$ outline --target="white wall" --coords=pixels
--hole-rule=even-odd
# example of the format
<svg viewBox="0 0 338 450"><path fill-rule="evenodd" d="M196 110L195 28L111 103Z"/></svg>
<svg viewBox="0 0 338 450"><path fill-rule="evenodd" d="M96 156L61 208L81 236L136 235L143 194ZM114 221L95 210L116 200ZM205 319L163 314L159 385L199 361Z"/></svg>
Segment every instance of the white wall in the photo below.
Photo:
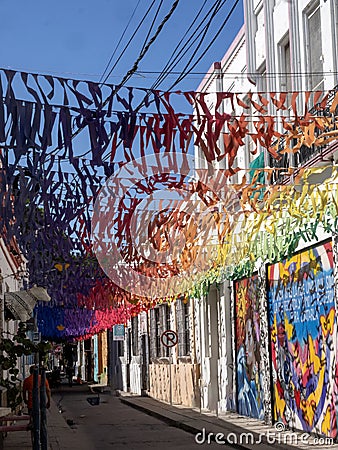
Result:
<svg viewBox="0 0 338 450"><path fill-rule="evenodd" d="M212 112L216 101L216 92L221 91L226 92L243 93L242 97L244 98L246 93L251 92L255 92L256 88L253 83L249 81L247 74L247 70L245 34L245 29L243 27L222 59L220 70L215 69L213 64L197 89L197 92L207 92L211 94L206 96L206 103ZM240 147L237 154L236 160L234 165L241 168L248 168L250 162L255 157L248 153L248 146ZM234 111L232 107L231 101L227 99L223 104L223 111L231 115L238 116L244 111L238 105L234 101ZM232 177L232 182L236 182L241 179L245 172L239 172L238 176ZM219 163L215 161L214 166L217 168L225 168L224 160ZM200 149L195 148L195 154L204 159ZM227 127L225 126L224 132L227 132Z"/></svg>
<svg viewBox="0 0 338 450"><path fill-rule="evenodd" d="M5 320L4 315L4 296L5 292L14 292L20 290L22 287L22 275L17 275L25 272L25 264L24 260L20 266L15 261L4 241L1 237L0 239L0 330L5 338L13 339L13 335L16 333L18 326L18 321L14 320ZM28 365L25 364L25 357L23 356L18 360L17 367L19 370L18 379L24 379L28 372ZM7 371L3 371L3 377L7 378Z"/></svg>
<svg viewBox="0 0 338 450"><path fill-rule="evenodd" d="M234 388L232 338L231 306L229 285L227 281L217 288L213 285L208 295L194 301L196 311L195 318L195 341L197 362L201 364L200 390L201 400L201 409L221 413L225 412L234 408L235 393ZM221 70L217 70L213 65L197 89L197 91L211 93L206 98L206 102L212 112L215 104L217 91L241 93L240 97L244 99L247 93L256 91L256 86L247 78L247 52L243 27L221 61ZM254 156L248 152L250 147L248 144L239 148L236 159L235 165L243 169L247 169ZM243 110L235 100L233 109L230 100L225 100L223 107L224 112L239 117ZM238 177L232 177L230 182L235 183L241 181L246 172L238 172ZM215 168L224 168L224 164L214 163ZM201 151L195 147L195 155L201 156ZM218 79L221 73L222 79Z"/></svg>
<svg viewBox="0 0 338 450"><path fill-rule="evenodd" d="M268 78L271 90L272 81L276 78L276 89L280 88L278 72L281 68L279 62L279 44L285 35L290 31L290 44L293 62L293 72L298 73L293 78L293 90L306 90L307 73L306 55L307 57L304 18L307 10L317 2L305 0L294 0L290 1L282 0L263 0L259 1L245 0L246 10L246 38L249 48L254 50L254 55L252 66L248 67L248 71L258 71L263 62L267 59L267 67L277 76ZM319 0L320 8L322 36L323 71L325 72L324 85L325 90L332 89L337 83L336 65L337 57L336 41L337 33L337 5L335 0ZM300 71L305 76L300 76Z"/></svg>
<svg viewBox="0 0 338 450"><path fill-rule="evenodd" d="M291 72L296 72L292 77L292 89L303 91L307 89L307 76L298 76L307 72L304 16L313 2L306 0L245 0L246 27L242 29L221 61L221 69L216 69L214 64L210 69L197 89L198 92L210 92L225 91L246 93L260 91L262 84L258 80L263 66L267 68L266 87L267 92L281 90L281 77L277 74L282 70L281 45L289 31L291 54ZM194 301L196 311L195 318L195 341L197 362L201 364L201 378L200 382L201 400L201 409L223 412L233 408L236 394L235 389L234 366L232 339L234 333L233 310L231 303L229 286L223 283L218 293L213 288L207 297L202 297ZM336 41L337 33L337 0L320 0L320 7L323 49L324 90L332 89L337 83L337 57ZM239 149L236 161L238 167L248 168L250 162L253 158L248 151L248 145ZM224 111L236 115L241 113L243 109L236 107L233 112L228 101L224 106ZM216 101L216 95L212 94L205 100L211 111ZM319 231L319 240L329 237L325 232ZM195 147L195 155L202 158L201 150ZM309 245L311 243L300 242L299 249ZM274 114L273 106L269 105L269 113ZM218 372L215 378L215 361ZM197 168L204 167L199 162ZM215 167L223 167L215 162ZM222 74L221 82L217 77ZM239 179L244 173L239 173Z"/></svg>

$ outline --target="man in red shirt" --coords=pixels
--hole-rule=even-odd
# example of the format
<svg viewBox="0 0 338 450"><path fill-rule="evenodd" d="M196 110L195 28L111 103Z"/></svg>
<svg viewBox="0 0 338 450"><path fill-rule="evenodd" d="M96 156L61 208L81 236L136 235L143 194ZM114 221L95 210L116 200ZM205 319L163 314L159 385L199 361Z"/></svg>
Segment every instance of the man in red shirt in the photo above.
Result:
<svg viewBox="0 0 338 450"><path fill-rule="evenodd" d="M23 385L23 399L27 406L29 414L31 414L33 406L33 373L36 366L31 366L30 369L30 376L29 376L24 380ZM48 381L46 378L46 393L47 399L46 406L47 410L50 406L51 393ZM41 375L39 375L38 378L38 386L40 390L41 380Z"/></svg>

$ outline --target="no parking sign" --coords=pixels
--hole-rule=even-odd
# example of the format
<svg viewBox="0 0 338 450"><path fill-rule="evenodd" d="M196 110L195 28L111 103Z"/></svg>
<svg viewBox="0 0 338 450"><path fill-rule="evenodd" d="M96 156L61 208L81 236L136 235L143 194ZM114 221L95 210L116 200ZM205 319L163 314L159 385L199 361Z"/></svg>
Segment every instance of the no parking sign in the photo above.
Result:
<svg viewBox="0 0 338 450"><path fill-rule="evenodd" d="M167 330L163 332L161 336L161 341L164 346L169 347L173 347L177 344L178 340L178 337L176 332L172 330Z"/></svg>

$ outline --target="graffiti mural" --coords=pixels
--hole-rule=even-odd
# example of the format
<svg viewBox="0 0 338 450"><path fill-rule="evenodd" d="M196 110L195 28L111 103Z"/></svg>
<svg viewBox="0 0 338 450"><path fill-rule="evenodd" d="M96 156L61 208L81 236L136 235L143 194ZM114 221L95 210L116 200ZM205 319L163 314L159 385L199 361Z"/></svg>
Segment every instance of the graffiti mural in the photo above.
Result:
<svg viewBox="0 0 338 450"><path fill-rule="evenodd" d="M260 340L259 296L258 276L254 275L253 277L240 280L235 282L236 325L236 345L237 367L237 397L238 413L244 415L255 418L264 419L263 404L263 396L261 375Z"/></svg>
<svg viewBox="0 0 338 450"><path fill-rule="evenodd" d="M290 258L268 267L268 298L272 364L274 414L274 419L282 421L293 428L333 437L337 436L336 409L336 324L332 242L327 242L297 254Z"/></svg>

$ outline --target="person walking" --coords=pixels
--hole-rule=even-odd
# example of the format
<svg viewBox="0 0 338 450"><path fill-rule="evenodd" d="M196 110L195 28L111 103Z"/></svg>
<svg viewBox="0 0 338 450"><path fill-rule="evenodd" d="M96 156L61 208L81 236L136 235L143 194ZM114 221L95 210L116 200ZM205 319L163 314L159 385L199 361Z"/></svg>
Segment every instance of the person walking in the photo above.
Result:
<svg viewBox="0 0 338 450"><path fill-rule="evenodd" d="M33 366L30 367L30 374L23 382L23 398L24 402L27 406L29 415L31 416L32 415L33 403L33 377L34 369L37 367L33 365ZM46 388L46 398L47 396L46 406L47 410L50 406L51 396L51 393L49 385L47 378L45 382ZM40 391L41 379L41 375L39 375L38 378L38 387Z"/></svg>
<svg viewBox="0 0 338 450"><path fill-rule="evenodd" d="M67 379L68 377L68 383L71 388L73 385L74 368L72 365L68 365L66 369Z"/></svg>

